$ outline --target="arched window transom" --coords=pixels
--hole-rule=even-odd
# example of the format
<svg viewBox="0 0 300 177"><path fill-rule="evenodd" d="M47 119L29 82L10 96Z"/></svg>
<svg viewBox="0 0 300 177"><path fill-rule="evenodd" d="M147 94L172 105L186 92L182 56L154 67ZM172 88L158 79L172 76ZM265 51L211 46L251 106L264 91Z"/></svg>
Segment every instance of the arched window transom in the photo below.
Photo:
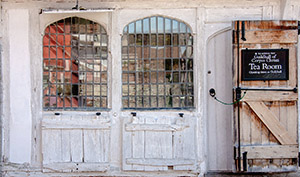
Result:
<svg viewBox="0 0 300 177"><path fill-rule="evenodd" d="M43 108L47 110L50 109L69 109L73 110L77 109L92 110L98 108L107 108L107 63L108 51L107 47L108 41L107 34L104 28L95 22L77 17L70 17L50 24L45 30L45 33L43 39Z"/></svg>
<svg viewBox="0 0 300 177"><path fill-rule="evenodd" d="M168 109L166 108L179 109L194 108L193 73L193 37L190 28L184 23L173 19L157 16L155 16L135 21L127 25L124 29L122 39L122 102L123 108L135 109L141 108Z"/></svg>

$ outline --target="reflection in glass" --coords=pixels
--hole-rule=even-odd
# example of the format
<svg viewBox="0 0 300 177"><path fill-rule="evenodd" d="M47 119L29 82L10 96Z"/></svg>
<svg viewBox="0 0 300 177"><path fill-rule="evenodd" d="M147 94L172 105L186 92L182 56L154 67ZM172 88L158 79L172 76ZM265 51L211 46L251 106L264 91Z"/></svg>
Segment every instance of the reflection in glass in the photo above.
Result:
<svg viewBox="0 0 300 177"><path fill-rule="evenodd" d="M45 29L45 34L43 38L43 96L44 94L43 105L44 109L85 109L89 108L93 109L98 108L106 108L107 106L107 50L107 45L108 41L105 29L100 25L94 22L84 19L76 17L70 17L51 24Z"/></svg>
<svg viewBox="0 0 300 177"><path fill-rule="evenodd" d="M124 34L122 38L122 98L123 108L178 108L182 109L187 108L193 108L194 104L193 81L193 37L190 29L185 23L172 19L159 16L156 16L132 22L124 28Z"/></svg>

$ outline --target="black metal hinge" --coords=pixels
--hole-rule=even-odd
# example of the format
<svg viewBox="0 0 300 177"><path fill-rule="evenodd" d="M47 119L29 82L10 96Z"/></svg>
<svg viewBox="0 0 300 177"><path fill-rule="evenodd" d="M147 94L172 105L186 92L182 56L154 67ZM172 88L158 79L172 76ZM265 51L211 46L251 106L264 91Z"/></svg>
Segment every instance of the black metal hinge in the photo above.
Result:
<svg viewBox="0 0 300 177"><path fill-rule="evenodd" d="M300 21L298 21L298 35L300 35Z"/></svg>

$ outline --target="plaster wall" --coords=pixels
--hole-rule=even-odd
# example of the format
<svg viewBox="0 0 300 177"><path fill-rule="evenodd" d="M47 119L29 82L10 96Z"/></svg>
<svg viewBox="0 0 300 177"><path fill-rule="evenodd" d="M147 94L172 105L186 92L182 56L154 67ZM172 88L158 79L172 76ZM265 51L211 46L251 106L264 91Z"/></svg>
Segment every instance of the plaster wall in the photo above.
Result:
<svg viewBox="0 0 300 177"><path fill-rule="evenodd" d="M28 10L24 9L25 10L9 10L8 14L9 18L9 32L10 64L10 101L10 140L9 148L10 153L9 156L11 162L18 163L29 163L31 160L31 143L32 129L31 104L30 66L29 43L29 17Z"/></svg>
<svg viewBox="0 0 300 177"><path fill-rule="evenodd" d="M68 14L40 14L40 8L71 8L75 5L75 1L63 0L58 1L46 0L42 1L26 0L3 0L2 5L2 24L1 33L3 37L2 70L2 79L3 89L2 106L3 110L2 119L2 158L4 174L8 176L21 176L25 174L40 176L50 175L41 172L43 156L41 148L42 137L41 122L45 116L51 115L55 112L46 112L42 110L42 37L46 26L55 21L72 16L83 17L99 23L107 29L109 37L109 69L114 71L108 73L109 82L108 87L110 98L109 103L110 111L105 113L112 121L111 135L110 156L111 167L109 171L102 174L111 175L175 175L175 172L122 172L122 117L130 116L130 111L121 111L121 88L116 86L121 84L121 37L123 28L130 22L149 16L160 15L177 19L183 21L191 27L194 38L194 71L195 110L189 111L184 111L185 115L197 117L196 126L196 139L197 169L191 172L181 171L181 175L202 175L210 170L219 170L232 171L234 167L232 153L233 141L231 116L232 118L232 107L223 107L211 100L207 93L210 87L225 88L226 92L218 92L218 97L230 100L231 96L228 92L232 86L230 71L231 67L231 44L230 37L231 21L236 20L296 20L300 18L300 2L293 0L242 0L218 1L190 0L186 1L168 0L143 1L125 0L105 1L99 0L79 1L79 5L88 8L114 8L112 12ZM176 115L179 111L162 111L156 112L146 111L139 114L144 115ZM78 115L91 116L95 112L63 112L63 115ZM220 59L225 68L218 65ZM92 175L96 173L82 173L82 175ZM215 110L221 111L217 114Z"/></svg>

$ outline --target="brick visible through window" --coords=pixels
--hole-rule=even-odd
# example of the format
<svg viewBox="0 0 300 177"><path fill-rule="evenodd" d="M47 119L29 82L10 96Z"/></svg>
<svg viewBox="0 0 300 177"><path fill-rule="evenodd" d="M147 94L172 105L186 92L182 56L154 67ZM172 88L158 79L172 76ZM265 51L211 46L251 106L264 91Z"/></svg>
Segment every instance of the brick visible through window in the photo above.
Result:
<svg viewBox="0 0 300 177"><path fill-rule="evenodd" d="M107 75L108 39L106 31L101 25L89 20L76 17L70 17L50 24L45 30L45 33L43 39L43 108L47 110L52 109L69 109L73 110L77 109L92 110L98 108L107 108Z"/></svg>

